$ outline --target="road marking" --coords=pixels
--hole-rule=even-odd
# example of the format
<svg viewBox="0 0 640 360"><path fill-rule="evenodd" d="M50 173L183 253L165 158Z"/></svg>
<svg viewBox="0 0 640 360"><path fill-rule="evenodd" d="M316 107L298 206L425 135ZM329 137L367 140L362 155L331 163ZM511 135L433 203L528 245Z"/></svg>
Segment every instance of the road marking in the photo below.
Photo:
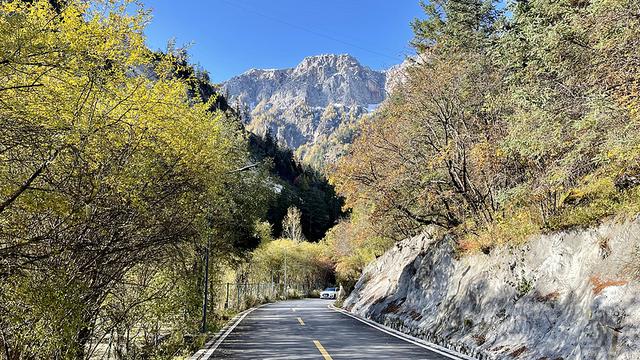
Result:
<svg viewBox="0 0 640 360"><path fill-rule="evenodd" d="M333 360L332 358L326 350L318 340L313 340L314 343L317 348L325 360Z"/></svg>
<svg viewBox="0 0 640 360"><path fill-rule="evenodd" d="M247 310L239 316L238 320L223 333L217 340L213 345L213 346L207 349L203 349L194 354L190 359L197 359L208 360L219 346L227 337L237 326L248 314L259 308L267 304L264 304L257 307L252 308ZM203 355L200 351L206 350Z"/></svg>
<svg viewBox="0 0 640 360"><path fill-rule="evenodd" d="M300 324L300 325L304 326L305 324L303 320L299 317L297 319Z"/></svg>
<svg viewBox="0 0 640 360"><path fill-rule="evenodd" d="M294 312L295 312L297 311L293 308L290 309Z"/></svg>
<svg viewBox="0 0 640 360"><path fill-rule="evenodd" d="M343 314L361 322L380 331L395 337L423 348L442 355L451 359L460 360L462 359L467 360L473 360L473 358L462 354L451 353L453 351L432 343L422 343L425 341L392 329L380 324L374 323L372 320L366 321L344 310L331 305L327 307L335 311Z"/></svg>

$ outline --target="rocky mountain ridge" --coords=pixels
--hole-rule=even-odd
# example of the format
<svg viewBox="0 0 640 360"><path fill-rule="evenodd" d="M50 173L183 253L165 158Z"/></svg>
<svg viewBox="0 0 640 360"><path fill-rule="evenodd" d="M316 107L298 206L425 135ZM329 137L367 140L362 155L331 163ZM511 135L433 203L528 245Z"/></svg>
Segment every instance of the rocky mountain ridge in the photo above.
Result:
<svg viewBox="0 0 640 360"><path fill-rule="evenodd" d="M388 93L397 81L400 72L397 66L387 71L376 71L362 65L351 55L318 55L305 58L296 67L287 69L252 69L223 83L222 90L232 107L237 108L242 115L248 129L259 135L272 134L279 143L297 151L302 159L314 144L326 141L342 128L343 135L339 142L348 142L353 134L348 129L362 116L376 109L386 98ZM318 157L325 158L329 156L323 151Z"/></svg>

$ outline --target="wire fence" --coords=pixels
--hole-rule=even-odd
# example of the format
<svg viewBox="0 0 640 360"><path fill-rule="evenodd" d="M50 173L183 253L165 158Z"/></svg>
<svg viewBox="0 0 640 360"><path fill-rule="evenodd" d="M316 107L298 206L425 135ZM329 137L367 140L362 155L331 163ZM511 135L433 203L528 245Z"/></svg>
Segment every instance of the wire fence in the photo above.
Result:
<svg viewBox="0 0 640 360"><path fill-rule="evenodd" d="M283 283L275 283L213 283L211 291L212 303L220 309L230 309L241 310L245 308L250 307L262 302L293 298L298 298L315 295L316 289L304 284L291 283L286 285Z"/></svg>

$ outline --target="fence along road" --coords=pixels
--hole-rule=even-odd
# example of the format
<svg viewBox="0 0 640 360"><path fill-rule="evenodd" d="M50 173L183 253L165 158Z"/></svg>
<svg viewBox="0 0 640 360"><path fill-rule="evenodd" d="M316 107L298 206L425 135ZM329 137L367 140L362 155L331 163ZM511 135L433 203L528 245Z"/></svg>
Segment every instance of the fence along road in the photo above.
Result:
<svg viewBox="0 0 640 360"><path fill-rule="evenodd" d="M372 327L346 315L328 308L329 301L317 299L284 301L260 307L246 314L225 333L226 337L217 341L210 349L202 353L207 354L201 359L325 359L425 359L434 360L459 359L450 355L440 354Z"/></svg>
<svg viewBox="0 0 640 360"><path fill-rule="evenodd" d="M220 310L229 308L239 310L244 310L252 304L268 299L272 300L285 298L285 285L282 283L211 283L207 301L212 309L216 308ZM288 289L288 297L302 297L309 294L311 289L315 289L319 286L306 284L290 283L286 286Z"/></svg>

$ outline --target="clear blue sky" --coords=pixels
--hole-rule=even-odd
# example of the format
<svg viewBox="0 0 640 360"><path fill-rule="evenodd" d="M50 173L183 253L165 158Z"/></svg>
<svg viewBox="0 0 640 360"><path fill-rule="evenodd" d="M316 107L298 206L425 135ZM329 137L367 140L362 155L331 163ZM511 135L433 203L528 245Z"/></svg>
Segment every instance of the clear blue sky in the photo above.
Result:
<svg viewBox="0 0 640 360"><path fill-rule="evenodd" d="M329 53L350 53L372 69L384 69L401 62L405 56L413 52L408 44L412 37L409 21L423 15L417 0L189 0L176 1L165 0L144 0L145 7L152 10L153 18L146 31L149 46L153 49L165 49L167 40L174 37L179 45L192 43L190 49L191 61L200 64L209 71L213 80L219 82L252 68L284 68L294 66L306 56Z"/></svg>

